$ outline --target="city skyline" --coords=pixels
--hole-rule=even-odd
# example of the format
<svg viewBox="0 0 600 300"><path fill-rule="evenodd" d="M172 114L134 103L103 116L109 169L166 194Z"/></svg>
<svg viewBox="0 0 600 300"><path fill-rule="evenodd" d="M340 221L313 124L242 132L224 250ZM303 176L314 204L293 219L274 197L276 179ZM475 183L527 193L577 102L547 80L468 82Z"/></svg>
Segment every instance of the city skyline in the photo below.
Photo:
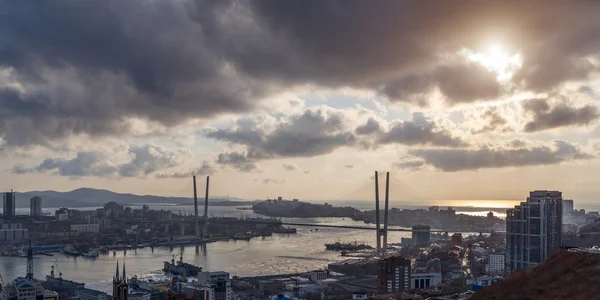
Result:
<svg viewBox="0 0 600 300"><path fill-rule="evenodd" d="M219 3L158 1L152 5L144 1L101 1L85 4L55 1L30 7L26 4L0 3L0 14L7 20L0 25L0 34L6 42L0 66L0 191L69 190L86 187L143 195L192 196L191 175L211 176L212 195L257 199L282 195L287 198L335 200L373 199L371 177L374 170L389 171L401 186L391 188L391 200L402 192L416 199L521 200L530 190L560 190L577 204L596 201L600 191L595 172L600 167L599 86L600 47L592 33L600 31L600 21L595 15L600 3L573 1L567 10L560 1L504 2L419 3L411 5L384 1L369 4L329 2L223 1ZM72 18L58 18L66 11Z"/></svg>

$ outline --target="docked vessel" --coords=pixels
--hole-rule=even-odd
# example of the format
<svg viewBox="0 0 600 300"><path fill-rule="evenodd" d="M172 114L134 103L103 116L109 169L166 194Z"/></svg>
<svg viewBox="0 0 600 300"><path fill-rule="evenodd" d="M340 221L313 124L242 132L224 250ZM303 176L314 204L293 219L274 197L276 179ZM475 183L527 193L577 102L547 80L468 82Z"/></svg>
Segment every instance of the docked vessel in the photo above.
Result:
<svg viewBox="0 0 600 300"><path fill-rule="evenodd" d="M247 234L241 233L239 233L233 236L234 241L235 240L244 240L249 241L251 238L251 236Z"/></svg>
<svg viewBox="0 0 600 300"><path fill-rule="evenodd" d="M97 255L99 255L97 250L93 250L93 249L87 252L82 254L82 256L90 258L95 258L99 256Z"/></svg>
<svg viewBox="0 0 600 300"><path fill-rule="evenodd" d="M327 250L336 251L348 251L354 251L372 249L374 248L369 245L363 244L358 244L357 242L351 243L343 243L337 242L333 243L325 244L325 246Z"/></svg>
<svg viewBox="0 0 600 300"><path fill-rule="evenodd" d="M62 252L67 255L78 256L82 254L71 245L67 245L63 250Z"/></svg>
<svg viewBox="0 0 600 300"><path fill-rule="evenodd" d="M170 262L164 262L163 272L174 275L189 276L197 276L203 269L200 267L187 263L183 262L182 256L180 253L180 260L175 263L175 254Z"/></svg>

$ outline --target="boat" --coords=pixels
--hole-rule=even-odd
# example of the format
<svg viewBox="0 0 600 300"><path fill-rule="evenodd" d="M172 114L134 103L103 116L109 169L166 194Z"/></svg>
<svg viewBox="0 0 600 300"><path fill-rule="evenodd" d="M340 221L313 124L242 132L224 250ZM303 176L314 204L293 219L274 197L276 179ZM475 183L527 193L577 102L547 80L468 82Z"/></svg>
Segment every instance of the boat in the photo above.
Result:
<svg viewBox="0 0 600 300"><path fill-rule="evenodd" d="M251 238L251 236L243 233L239 233L233 236L234 241L235 240L244 240L249 241Z"/></svg>
<svg viewBox="0 0 600 300"><path fill-rule="evenodd" d="M95 258L99 256L98 251L94 250L91 250L87 252L82 254L82 256L90 258Z"/></svg>
<svg viewBox="0 0 600 300"><path fill-rule="evenodd" d="M336 242L334 243L326 243L325 246L327 250L334 251L346 251L345 255L346 254L350 251L354 251L372 249L374 248L369 245L365 244L358 244L357 242L351 243L344 243Z"/></svg>
<svg viewBox="0 0 600 300"><path fill-rule="evenodd" d="M71 245L67 245L63 250L62 252L66 255L78 256L82 254Z"/></svg>
<svg viewBox="0 0 600 300"><path fill-rule="evenodd" d="M253 210L253 208L251 207L237 207L236 210L242 210L246 211Z"/></svg>

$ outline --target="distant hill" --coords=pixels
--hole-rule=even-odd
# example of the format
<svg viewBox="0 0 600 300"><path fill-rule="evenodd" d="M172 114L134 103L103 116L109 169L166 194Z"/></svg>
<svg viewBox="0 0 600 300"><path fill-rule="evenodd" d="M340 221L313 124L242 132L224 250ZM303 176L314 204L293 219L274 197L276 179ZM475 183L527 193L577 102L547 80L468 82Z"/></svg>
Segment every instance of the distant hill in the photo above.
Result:
<svg viewBox="0 0 600 300"><path fill-rule="evenodd" d="M193 204L193 198L179 197L168 197L149 195L138 195L126 193L118 193L107 190L88 188L82 188L66 192L59 192L50 190L42 191L32 191L20 193L17 192L17 207L29 207L29 199L34 196L40 196L43 200L43 207L79 207L102 206L107 202L114 201L122 205L161 204ZM246 205L254 202L249 201L244 201L240 199L229 200L221 198L212 198L211 196L210 200L213 205ZM199 196L199 205L203 204L204 198Z"/></svg>

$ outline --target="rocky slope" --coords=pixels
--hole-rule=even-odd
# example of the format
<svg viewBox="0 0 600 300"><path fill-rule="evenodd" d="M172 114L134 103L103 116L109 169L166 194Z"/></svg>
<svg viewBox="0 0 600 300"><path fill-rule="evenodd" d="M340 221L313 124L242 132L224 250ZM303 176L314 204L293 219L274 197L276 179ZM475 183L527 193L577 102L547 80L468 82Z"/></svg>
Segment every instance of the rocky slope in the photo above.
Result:
<svg viewBox="0 0 600 300"><path fill-rule="evenodd" d="M502 282L496 283L475 293L471 299L475 300L492 299L514 300L541 299L567 299L571 300L582 299L600 299L600 254L583 252L559 251L550 256L543 264L536 268L515 273Z"/></svg>

